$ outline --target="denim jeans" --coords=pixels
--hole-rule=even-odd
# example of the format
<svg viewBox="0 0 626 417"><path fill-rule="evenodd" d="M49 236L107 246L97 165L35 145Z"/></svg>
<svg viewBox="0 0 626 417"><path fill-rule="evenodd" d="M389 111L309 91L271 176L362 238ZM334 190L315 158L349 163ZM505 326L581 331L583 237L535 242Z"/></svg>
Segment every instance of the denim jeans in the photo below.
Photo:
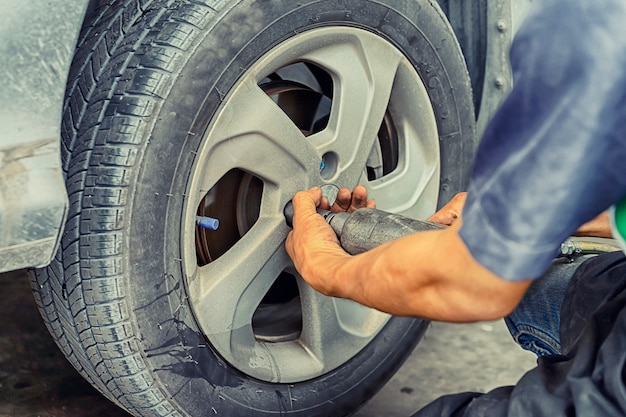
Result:
<svg viewBox="0 0 626 417"><path fill-rule="evenodd" d="M553 261L552 265L542 277L534 281L515 310L508 316L504 320L513 338L521 347L534 353L538 356L560 354L560 312L569 282L576 269L586 260L596 255L582 255L572 259L566 258L559 258Z"/></svg>

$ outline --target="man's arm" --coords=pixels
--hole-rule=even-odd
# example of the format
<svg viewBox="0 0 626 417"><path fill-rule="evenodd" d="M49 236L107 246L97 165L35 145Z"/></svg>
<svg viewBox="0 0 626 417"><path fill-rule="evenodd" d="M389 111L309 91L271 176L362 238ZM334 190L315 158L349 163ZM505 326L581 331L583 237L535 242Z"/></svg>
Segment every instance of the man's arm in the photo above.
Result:
<svg viewBox="0 0 626 417"><path fill-rule="evenodd" d="M575 236L584 237L594 237L611 238L613 237L609 218L608 211L605 211L599 215L595 218L584 224L579 228L575 234Z"/></svg>
<svg viewBox="0 0 626 417"><path fill-rule="evenodd" d="M447 204L431 216L428 220L434 222L450 226L461 216L467 193L465 192L459 192ZM581 225L575 233L575 236L582 237L590 237L613 238L609 218L608 211L604 211L593 219Z"/></svg>
<svg viewBox="0 0 626 417"><path fill-rule="evenodd" d="M312 286L326 295L352 299L360 303L395 315L412 316L441 321L466 322L496 319L504 316L514 309L531 281L509 282L501 279L475 261L458 235L459 221L446 230L417 233L381 246L359 255L351 256L342 249L333 231L315 209L322 201L320 188L297 193L293 198L294 210L294 229L287 238L286 248L301 276Z"/></svg>

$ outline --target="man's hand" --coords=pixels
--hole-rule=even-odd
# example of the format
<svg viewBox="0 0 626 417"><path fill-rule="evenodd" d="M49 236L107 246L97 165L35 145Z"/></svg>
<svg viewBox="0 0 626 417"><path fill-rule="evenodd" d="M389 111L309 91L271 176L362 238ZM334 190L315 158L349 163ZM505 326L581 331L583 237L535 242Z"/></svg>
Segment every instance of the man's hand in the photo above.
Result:
<svg viewBox="0 0 626 417"><path fill-rule="evenodd" d="M339 212L346 212L351 213L360 208L375 208L376 205L374 200L368 200L368 194L366 188L361 185L357 185L352 193L348 188L342 188L338 190L336 200L331 207L327 199L324 196L319 207L326 210L330 210L336 213Z"/></svg>
<svg viewBox="0 0 626 417"><path fill-rule="evenodd" d="M456 222L460 218L466 198L466 192L460 192L453 197L447 204L427 219L429 221L449 226Z"/></svg>
<svg viewBox="0 0 626 417"><path fill-rule="evenodd" d="M308 283L323 294L332 295L333 291L333 283L326 280L326 276L323 272L328 268L332 268L332 263L336 262L340 264L350 255L343 250L335 233L322 217L316 211L317 207L338 212L352 212L359 208L366 207L375 207L375 201L367 199L367 190L362 186L357 186L352 193L346 188L339 189L335 203L331 207L328 201L322 197L322 190L318 187L296 193L292 200L294 210L293 229L287 237L285 245L287 251L300 275L306 279Z"/></svg>

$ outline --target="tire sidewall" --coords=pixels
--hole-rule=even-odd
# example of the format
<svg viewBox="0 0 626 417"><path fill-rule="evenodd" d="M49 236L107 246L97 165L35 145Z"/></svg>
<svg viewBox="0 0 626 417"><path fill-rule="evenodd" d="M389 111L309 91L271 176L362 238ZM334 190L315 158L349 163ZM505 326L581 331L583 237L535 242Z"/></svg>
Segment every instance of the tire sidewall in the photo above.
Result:
<svg viewBox="0 0 626 417"><path fill-rule="evenodd" d="M426 322L394 317L371 343L346 364L327 374L309 381L293 384L270 384L250 378L230 366L214 351L196 324L187 297L180 244L185 192L197 149L222 101L248 67L273 47L301 31L332 25L343 25L361 28L377 33L396 45L415 66L431 98L440 136L441 168L440 205L462 189L474 150L473 111L469 81L459 48L449 46L455 39L435 8L427 1L403 2L347 1L303 1L296 9L290 1L245 1L234 4L199 41L195 51L182 66L150 132L134 191L131 227L129 235L130 254L127 275L134 305L133 310L145 355L146 365L156 373L163 389L190 415L265 416L280 411L290 415L315 416L344 415L366 400L394 373L425 331Z"/></svg>

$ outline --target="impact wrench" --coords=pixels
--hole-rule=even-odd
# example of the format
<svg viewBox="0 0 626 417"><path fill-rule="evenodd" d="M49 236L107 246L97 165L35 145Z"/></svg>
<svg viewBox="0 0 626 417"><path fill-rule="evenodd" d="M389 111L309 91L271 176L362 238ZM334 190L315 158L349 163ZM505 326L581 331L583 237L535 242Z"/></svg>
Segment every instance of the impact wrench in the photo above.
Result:
<svg viewBox="0 0 626 417"><path fill-rule="evenodd" d="M355 255L367 251L384 243L417 232L442 229L446 226L433 222L418 220L372 208L360 208L351 213L343 212L336 213L318 208L317 212L324 217L339 238L341 246L349 253ZM562 244L555 257L566 257L570 258L587 254L596 254L621 250L616 246L610 243L574 240L568 239ZM292 227L294 211L290 200L284 208L285 218L288 226Z"/></svg>
<svg viewBox="0 0 626 417"><path fill-rule="evenodd" d="M317 209L318 214L322 215L338 236L341 245L348 253L355 255L367 251L384 243L416 232L443 229L443 225L427 221L413 219L397 214L386 212L378 209L368 208L360 208L351 213L345 212L335 213L327 210ZM290 200L284 208L285 218L288 226L292 228L294 214L292 202Z"/></svg>

